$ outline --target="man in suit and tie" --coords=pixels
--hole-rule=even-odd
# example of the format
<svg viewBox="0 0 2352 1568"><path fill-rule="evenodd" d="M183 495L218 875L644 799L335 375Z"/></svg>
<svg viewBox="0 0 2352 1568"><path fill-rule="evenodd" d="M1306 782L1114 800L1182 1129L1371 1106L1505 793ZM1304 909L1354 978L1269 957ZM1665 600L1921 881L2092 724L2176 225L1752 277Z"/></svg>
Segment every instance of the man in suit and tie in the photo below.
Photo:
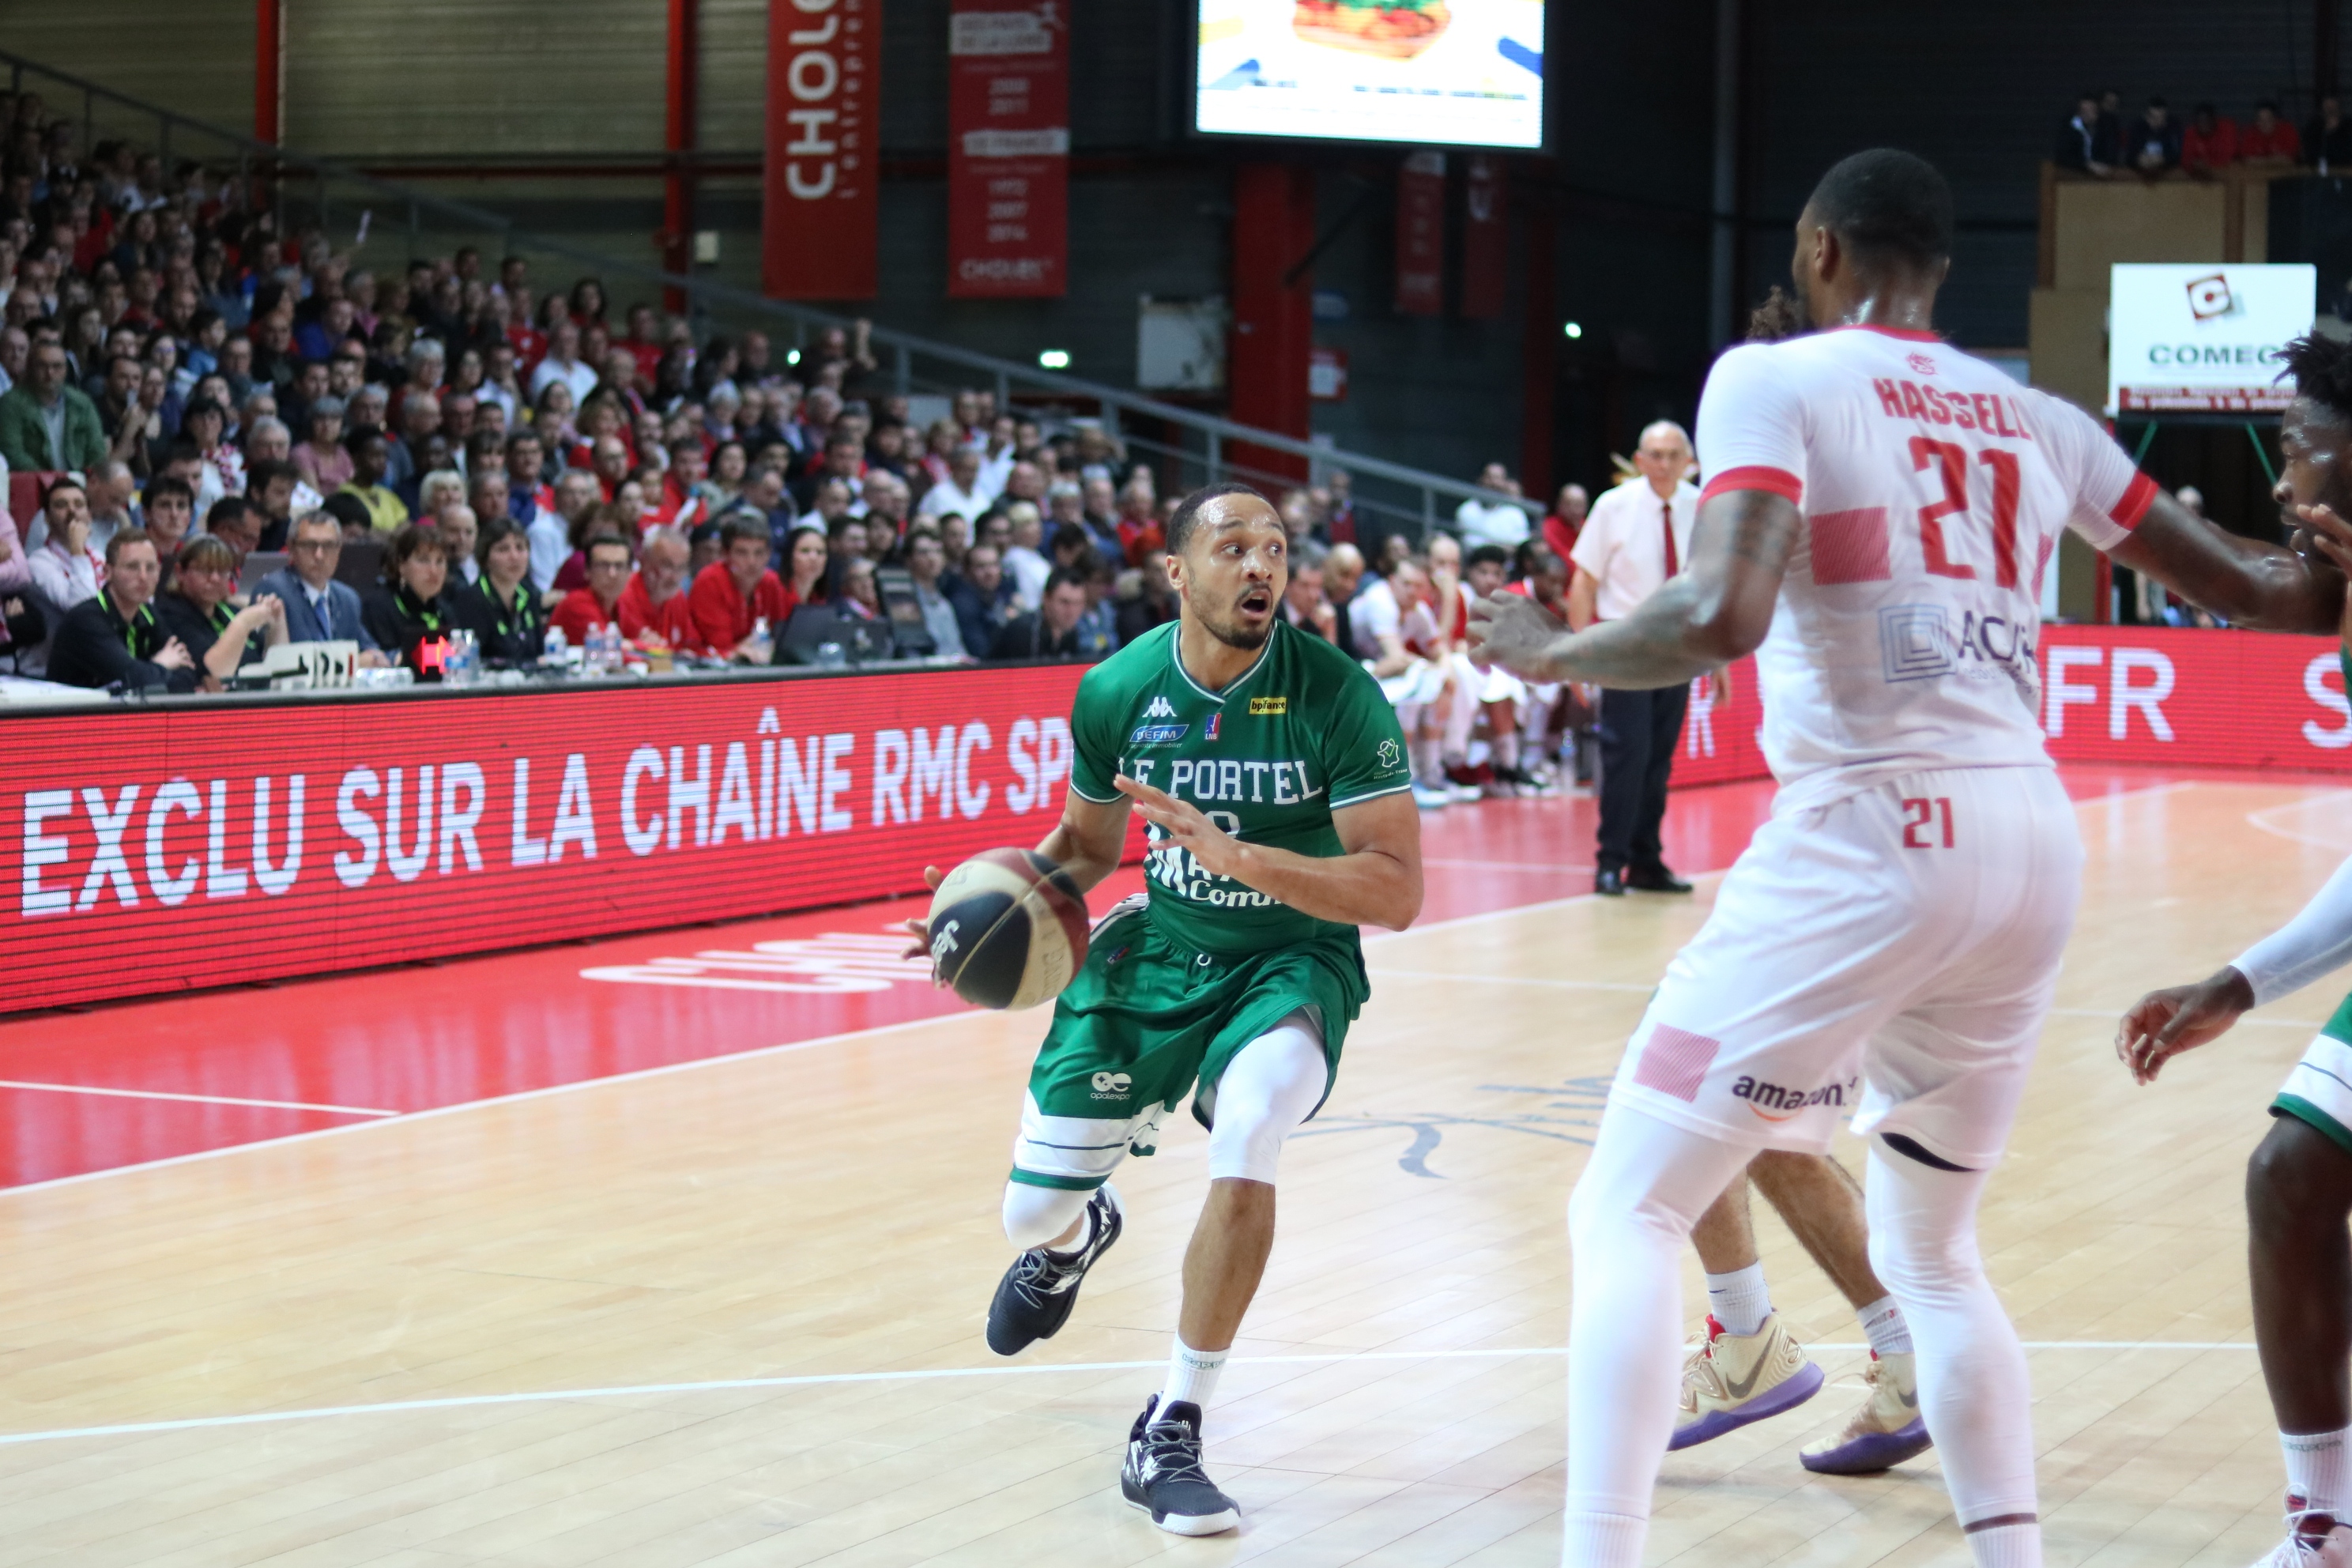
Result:
<svg viewBox="0 0 2352 1568"><path fill-rule="evenodd" d="M360 595L349 586L334 579L342 541L341 522L326 510L308 512L294 523L289 545L290 566L262 578L256 593L273 595L284 605L289 642L348 640L360 644L359 664L372 668L386 661L362 621Z"/></svg>

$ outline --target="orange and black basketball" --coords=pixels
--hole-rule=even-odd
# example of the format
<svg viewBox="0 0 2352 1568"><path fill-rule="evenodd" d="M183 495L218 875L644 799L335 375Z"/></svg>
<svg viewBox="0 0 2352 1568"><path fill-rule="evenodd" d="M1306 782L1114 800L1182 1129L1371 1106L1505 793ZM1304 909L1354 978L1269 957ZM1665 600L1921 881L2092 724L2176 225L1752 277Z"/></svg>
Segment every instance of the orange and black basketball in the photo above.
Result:
<svg viewBox="0 0 2352 1568"><path fill-rule="evenodd" d="M947 876L934 894L927 922L929 949L939 976L967 1002L991 1009L1017 1011L1052 999L1065 989L1087 956L1089 922L1084 896L1072 879L1045 857L1024 848L990 849L963 862Z"/></svg>

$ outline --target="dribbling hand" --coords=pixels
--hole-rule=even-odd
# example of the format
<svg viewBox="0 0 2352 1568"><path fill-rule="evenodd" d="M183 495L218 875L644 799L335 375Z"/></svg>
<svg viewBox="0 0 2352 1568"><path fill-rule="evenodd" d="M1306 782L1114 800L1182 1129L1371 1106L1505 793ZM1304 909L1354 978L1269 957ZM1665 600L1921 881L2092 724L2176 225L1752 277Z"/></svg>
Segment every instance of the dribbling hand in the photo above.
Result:
<svg viewBox="0 0 2352 1568"><path fill-rule="evenodd" d="M902 921L901 928L912 943L901 955L903 960L930 959L930 940L926 919L917 918ZM927 886L935 893L944 879L945 873L937 866L926 866L922 874ZM945 984L933 963L932 978L935 988L943 988Z"/></svg>
<svg viewBox="0 0 2352 1568"><path fill-rule="evenodd" d="M2234 967L2226 967L2203 982L2149 993L2126 1012L2116 1037L2116 1054L2141 1086L2154 1082L2165 1062L2175 1056L2210 1042L2227 1031L2255 1003L2249 981Z"/></svg>

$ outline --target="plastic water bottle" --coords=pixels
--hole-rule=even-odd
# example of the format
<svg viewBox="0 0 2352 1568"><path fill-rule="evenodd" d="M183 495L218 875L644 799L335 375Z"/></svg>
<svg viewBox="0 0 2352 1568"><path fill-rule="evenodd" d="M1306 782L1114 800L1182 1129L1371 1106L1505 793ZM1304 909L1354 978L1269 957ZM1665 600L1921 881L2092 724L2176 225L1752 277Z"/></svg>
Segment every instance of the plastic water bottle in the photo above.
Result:
<svg viewBox="0 0 2352 1568"><path fill-rule="evenodd" d="M459 626L447 633L442 674L444 685L467 686L474 683L478 668L478 647L475 632Z"/></svg>
<svg viewBox="0 0 2352 1568"><path fill-rule="evenodd" d="M545 636L542 663L561 669L568 661L569 645L567 637L562 626L550 626Z"/></svg>
<svg viewBox="0 0 2352 1568"><path fill-rule="evenodd" d="M590 664L597 673L609 675L619 672L624 663L621 631L615 622L601 622L591 630Z"/></svg>

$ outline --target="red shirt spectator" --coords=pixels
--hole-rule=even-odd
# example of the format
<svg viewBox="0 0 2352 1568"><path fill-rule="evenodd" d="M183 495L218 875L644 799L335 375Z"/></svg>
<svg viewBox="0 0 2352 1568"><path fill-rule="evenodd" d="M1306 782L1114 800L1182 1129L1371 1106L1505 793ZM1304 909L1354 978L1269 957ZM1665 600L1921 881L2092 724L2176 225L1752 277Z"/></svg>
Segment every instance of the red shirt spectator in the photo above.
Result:
<svg viewBox="0 0 2352 1568"><path fill-rule="evenodd" d="M699 651L703 646L691 611L689 595L677 591L658 603L653 602L643 572L632 577L617 605L622 631L631 642L643 643L650 632L677 651Z"/></svg>
<svg viewBox="0 0 2352 1568"><path fill-rule="evenodd" d="M793 605L791 595L767 563L771 547L764 522L741 518L724 525L725 553L703 570L693 582L689 602L698 638L715 654L730 656L753 633L758 620L766 618L772 635L779 633Z"/></svg>
<svg viewBox="0 0 2352 1568"><path fill-rule="evenodd" d="M1117 521L1117 531L1128 564L1140 566L1148 556L1161 550L1165 542L1164 531L1157 519L1147 516L1139 518L1123 514Z"/></svg>
<svg viewBox="0 0 2352 1568"><path fill-rule="evenodd" d="M562 628L573 646L582 646L590 628L619 623L618 605L631 576L632 552L628 543L607 537L592 540L585 549L584 585L572 592L551 616L551 624Z"/></svg>
<svg viewBox="0 0 2352 1568"><path fill-rule="evenodd" d="M1542 521L1542 537L1547 547L1562 561L1570 560L1575 542L1589 510L1589 495L1581 486L1570 484L1561 488L1551 512Z"/></svg>
<svg viewBox="0 0 2352 1568"><path fill-rule="evenodd" d="M2181 166L2190 170L2218 170L2235 163L2239 156L2239 132L2234 121L2216 115L2210 104L2200 104L2183 134Z"/></svg>
<svg viewBox="0 0 2352 1568"><path fill-rule="evenodd" d="M2277 116L2273 106L2266 103L2259 106L2254 121L2238 130L2236 143L2237 158L2243 162L2268 161L2297 162L2301 154L2301 137L2294 126Z"/></svg>
<svg viewBox="0 0 2352 1568"><path fill-rule="evenodd" d="M691 612L689 595L682 590L656 603L652 600L642 574L633 577L618 606L625 636L634 642L644 643L651 634L678 651L702 651L704 647Z"/></svg>

